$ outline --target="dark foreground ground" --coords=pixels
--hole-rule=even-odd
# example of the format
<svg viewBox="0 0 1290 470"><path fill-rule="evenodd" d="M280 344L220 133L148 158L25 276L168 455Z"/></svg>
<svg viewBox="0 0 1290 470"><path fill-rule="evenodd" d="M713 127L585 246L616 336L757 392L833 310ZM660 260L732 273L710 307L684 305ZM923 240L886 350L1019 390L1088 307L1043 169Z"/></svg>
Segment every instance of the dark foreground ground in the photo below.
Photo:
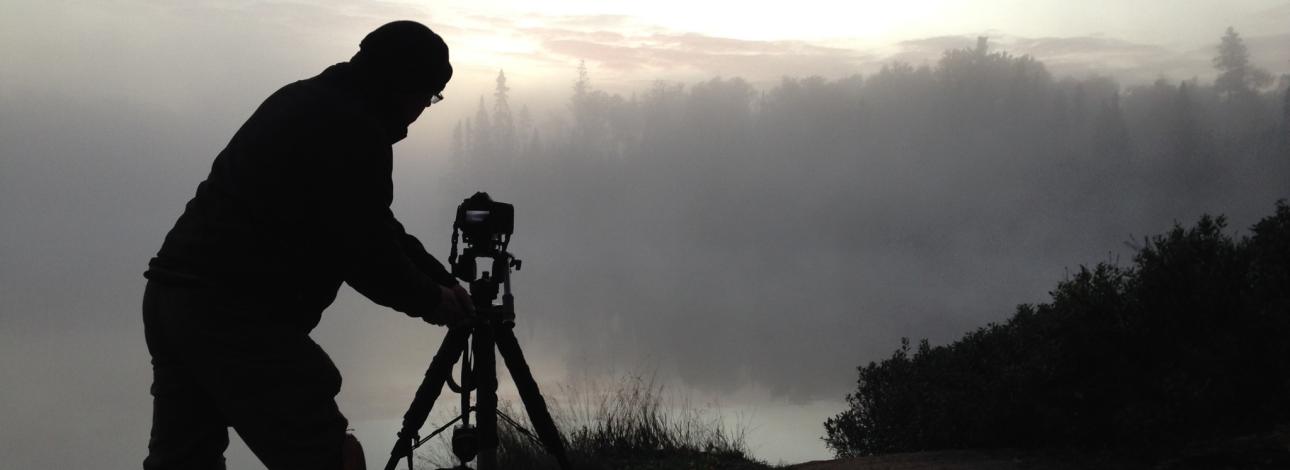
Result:
<svg viewBox="0 0 1290 470"><path fill-rule="evenodd" d="M1025 470L1123 469L1182 470L1290 469L1290 428L1284 428L1276 432L1224 440L1168 452L1145 452L1139 455L1127 455L1108 452L988 450L966 450L908 453L811 462L786 467L792 470Z"/></svg>

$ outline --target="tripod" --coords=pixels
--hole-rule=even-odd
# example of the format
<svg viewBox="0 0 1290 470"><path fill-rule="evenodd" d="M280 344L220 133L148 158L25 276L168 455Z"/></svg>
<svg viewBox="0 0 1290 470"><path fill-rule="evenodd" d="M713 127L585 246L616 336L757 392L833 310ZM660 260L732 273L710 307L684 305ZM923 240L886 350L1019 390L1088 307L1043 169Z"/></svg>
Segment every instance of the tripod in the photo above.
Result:
<svg viewBox="0 0 1290 470"><path fill-rule="evenodd" d="M571 469L561 438L527 364L514 333L515 319L510 283L510 267L518 269L521 263L505 250L467 248L464 254L470 265L469 278L473 278L475 257L493 258L493 277L486 270L481 277L470 282L470 292L476 315L466 323L450 328L430 364L409 408L403 418L402 427L384 469L393 470L400 459L406 458L409 470L413 464L412 451L459 420L463 424L455 430L452 442L453 453L460 459L458 470L477 456L479 470L497 470L497 419L499 415L531 438L515 421L497 411L497 378L495 350L500 353L518 389L521 399L540 442L564 470ZM445 384L461 395L461 414L423 439L417 436ZM451 382L451 372L459 358L463 361L460 384ZM500 285L504 290L502 305L493 305ZM470 427L470 414L473 410L478 424L477 430ZM453 263L456 269L456 236L454 232ZM471 391L476 392L476 404L470 406Z"/></svg>

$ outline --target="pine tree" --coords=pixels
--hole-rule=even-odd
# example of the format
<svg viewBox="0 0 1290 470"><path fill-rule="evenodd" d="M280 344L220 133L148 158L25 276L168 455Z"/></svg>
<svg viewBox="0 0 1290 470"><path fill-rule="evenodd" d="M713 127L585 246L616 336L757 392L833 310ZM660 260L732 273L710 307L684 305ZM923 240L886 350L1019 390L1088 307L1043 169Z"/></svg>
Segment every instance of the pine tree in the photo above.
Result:
<svg viewBox="0 0 1290 470"><path fill-rule="evenodd" d="M1212 137L1198 120L1195 99L1192 95L1192 87L1186 81L1179 85L1173 106L1168 140L1171 152L1177 160L1177 170L1181 172L1185 182L1193 190L1192 195L1197 194L1216 177Z"/></svg>
<svg viewBox="0 0 1290 470"><path fill-rule="evenodd" d="M1284 95L1282 115L1282 124L1280 133L1282 141L1282 146L1286 154L1290 154L1290 85L1287 85Z"/></svg>
<svg viewBox="0 0 1290 470"><path fill-rule="evenodd" d="M585 61L581 61L578 68L578 77L573 86L573 94L570 105L573 123L572 138L576 147L584 150L590 155L602 154L605 135L603 115L604 93L592 91L589 75Z"/></svg>
<svg viewBox="0 0 1290 470"><path fill-rule="evenodd" d="M540 154L541 150L541 144L539 134L535 128L532 133L529 141L528 146L525 152L528 155L532 156Z"/></svg>
<svg viewBox="0 0 1290 470"><path fill-rule="evenodd" d="M460 162L464 161L466 157L465 154L466 152L463 133L463 123L459 120L454 127L452 134L451 149L451 154L454 162Z"/></svg>
<svg viewBox="0 0 1290 470"><path fill-rule="evenodd" d="M580 61L577 71L578 77L573 86L573 95L571 98L571 104L575 139L579 141L584 140L588 131L588 113L590 105L590 80L585 61Z"/></svg>
<svg viewBox="0 0 1290 470"><path fill-rule="evenodd" d="M1128 130L1120 106L1119 94L1116 93L1105 103L1098 115L1093 136L1094 153L1098 159L1113 164L1122 164L1129 158L1130 151Z"/></svg>
<svg viewBox="0 0 1290 470"><path fill-rule="evenodd" d="M510 158L513 154L515 143L515 128L508 99L508 93L510 89L507 85L507 81L504 71L500 70L496 80L496 86L494 94L495 99L493 108L492 127L494 149L498 155L504 158Z"/></svg>
<svg viewBox="0 0 1290 470"><path fill-rule="evenodd" d="M528 141L530 137L536 133L530 111L527 105L522 105L518 114L518 118L516 128L516 139L517 145L522 143ZM522 149L524 155L532 155L528 147Z"/></svg>
<svg viewBox="0 0 1290 470"><path fill-rule="evenodd" d="M1214 83L1216 92L1225 100L1230 100L1235 97L1245 95L1260 88L1267 86L1271 81L1271 75L1267 72L1254 66L1249 63L1249 51L1240 35L1232 27L1228 27L1218 47L1218 54L1212 61L1215 68L1220 72Z"/></svg>
<svg viewBox="0 0 1290 470"><path fill-rule="evenodd" d="M472 155L478 158L491 158L493 155L493 143L492 128L486 108L484 97L481 94L473 126L473 134L471 137Z"/></svg>
<svg viewBox="0 0 1290 470"><path fill-rule="evenodd" d="M474 154L474 136L472 123L470 117L463 120L463 154L469 156Z"/></svg>
<svg viewBox="0 0 1290 470"><path fill-rule="evenodd" d="M578 78L574 85L574 97L575 103L579 100L585 98L590 90L590 81L588 72L586 67L585 60L580 61L577 71L578 73Z"/></svg>

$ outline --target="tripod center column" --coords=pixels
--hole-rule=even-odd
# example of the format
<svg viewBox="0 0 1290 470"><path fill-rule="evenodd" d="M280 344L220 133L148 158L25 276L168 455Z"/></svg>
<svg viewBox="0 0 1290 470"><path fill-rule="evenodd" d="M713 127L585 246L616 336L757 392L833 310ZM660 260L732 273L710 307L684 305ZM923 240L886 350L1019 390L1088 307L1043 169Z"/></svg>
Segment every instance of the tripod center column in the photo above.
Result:
<svg viewBox="0 0 1290 470"><path fill-rule="evenodd" d="M477 390L476 414L479 437L478 470L497 470L497 396L498 382L496 370L495 335L494 327L489 321L484 324L476 328L472 344L475 361L474 367Z"/></svg>

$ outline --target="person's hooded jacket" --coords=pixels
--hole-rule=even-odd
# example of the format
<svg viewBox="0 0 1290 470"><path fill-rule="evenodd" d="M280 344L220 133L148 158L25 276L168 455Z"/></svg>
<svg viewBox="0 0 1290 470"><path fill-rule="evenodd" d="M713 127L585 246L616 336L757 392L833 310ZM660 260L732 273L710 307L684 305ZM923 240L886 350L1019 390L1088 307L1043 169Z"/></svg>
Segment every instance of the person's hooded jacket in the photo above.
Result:
<svg viewBox="0 0 1290 470"><path fill-rule="evenodd" d="M318 323L321 311L333 301L342 281L376 302L416 317L429 314L439 302L439 285L453 285L455 280L394 217L389 207L392 201L392 144L406 136L406 126L394 123L370 91L372 78L349 62L330 67L317 76L285 86L266 99L214 160L209 176L201 183L146 272L148 279L175 284L203 285L274 301L281 309L282 320L310 330Z"/></svg>

